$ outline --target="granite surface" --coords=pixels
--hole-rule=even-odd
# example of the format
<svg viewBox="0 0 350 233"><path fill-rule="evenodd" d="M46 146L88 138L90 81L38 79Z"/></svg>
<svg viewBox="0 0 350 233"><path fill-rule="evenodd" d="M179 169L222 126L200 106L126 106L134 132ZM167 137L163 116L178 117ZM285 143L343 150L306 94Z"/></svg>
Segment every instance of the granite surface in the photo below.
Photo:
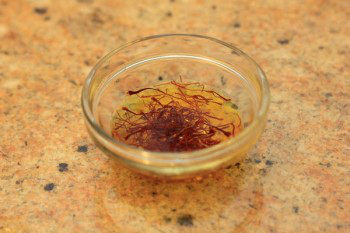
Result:
<svg viewBox="0 0 350 233"><path fill-rule="evenodd" d="M350 232L350 1L302 0L285 1L273 0L248 1L240 0L229 1L179 0L166 1L58 0L0 0L0 232L271 232ZM94 146L85 129L80 103L81 88L87 74L97 60L113 48L142 36L170 32L193 33L209 35L234 44L249 54L262 66L268 77L271 88L272 100L267 127L260 140L244 161L217 172L202 180L179 182L165 182L148 179L134 173L112 161Z"/></svg>

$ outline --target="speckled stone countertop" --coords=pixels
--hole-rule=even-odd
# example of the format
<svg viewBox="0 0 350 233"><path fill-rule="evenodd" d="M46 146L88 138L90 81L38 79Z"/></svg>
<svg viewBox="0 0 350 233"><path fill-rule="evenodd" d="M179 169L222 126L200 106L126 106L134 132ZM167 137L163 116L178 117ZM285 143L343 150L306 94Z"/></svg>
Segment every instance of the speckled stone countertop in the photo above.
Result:
<svg viewBox="0 0 350 233"><path fill-rule="evenodd" d="M350 1L294 0L227 1L181 0L164 1L60 0L0 0L0 232L241 232L350 232L350 24ZM115 163L97 149L90 139L85 128L80 103L81 88L87 74L98 58L127 41L143 36L171 32L194 33L212 36L234 44L253 57L264 69L270 82L272 99L267 127L260 140L244 161L234 164L199 181L163 182L142 177Z"/></svg>

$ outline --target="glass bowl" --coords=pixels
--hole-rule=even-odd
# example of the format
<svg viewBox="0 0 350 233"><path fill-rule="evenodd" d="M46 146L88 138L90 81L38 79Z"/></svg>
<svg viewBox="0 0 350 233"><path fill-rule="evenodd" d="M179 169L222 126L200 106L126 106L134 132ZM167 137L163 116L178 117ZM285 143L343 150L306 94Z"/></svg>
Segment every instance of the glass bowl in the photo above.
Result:
<svg viewBox="0 0 350 233"><path fill-rule="evenodd" d="M125 165L137 171L147 175L176 179L197 176L241 160L256 142L264 129L269 105L269 89L267 80L263 72L257 64L240 50L229 44L216 39L200 35L178 34L167 34L147 37L126 44L103 57L93 68L87 78L82 91L82 106L88 131L97 146L105 153ZM150 151L123 143L114 139L111 135L111 125L112 115L118 105L129 90L136 90L174 80L179 80L180 76L185 81L199 82L223 93L237 105L244 127L243 131L234 137L216 145L205 149L189 152L158 152Z"/></svg>

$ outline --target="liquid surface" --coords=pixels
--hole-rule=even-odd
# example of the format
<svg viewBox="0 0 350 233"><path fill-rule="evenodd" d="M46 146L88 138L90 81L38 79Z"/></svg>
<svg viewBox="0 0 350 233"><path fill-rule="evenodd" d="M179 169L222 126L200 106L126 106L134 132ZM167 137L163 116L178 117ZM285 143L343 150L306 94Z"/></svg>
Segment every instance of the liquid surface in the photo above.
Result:
<svg viewBox="0 0 350 233"><path fill-rule="evenodd" d="M112 122L112 134L114 138L127 144L143 148L152 151L172 152L191 151L202 149L215 145L237 135L242 129L241 119L236 105L227 98L215 91L199 83L186 83L172 81L155 86L136 90L130 90L122 101L121 105L114 111Z"/></svg>

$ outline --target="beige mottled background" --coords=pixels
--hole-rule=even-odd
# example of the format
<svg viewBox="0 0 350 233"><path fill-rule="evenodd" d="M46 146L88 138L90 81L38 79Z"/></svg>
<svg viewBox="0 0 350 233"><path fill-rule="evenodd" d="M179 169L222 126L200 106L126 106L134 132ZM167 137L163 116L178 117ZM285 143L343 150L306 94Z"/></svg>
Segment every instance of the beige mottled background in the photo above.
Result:
<svg viewBox="0 0 350 233"><path fill-rule="evenodd" d="M350 27L350 1L302 0L283 1L277 0L246 1L242 0L227 1L181 0L165 1L59 0L0 0L0 232L235 232L350 232ZM147 35L173 32L205 34L235 44L254 58L266 72L271 86L272 101L267 127L260 141L242 162L228 167L203 180L172 183L160 182L144 178L116 164L97 149L87 135L80 106L80 92L87 73L98 59L112 49L128 41Z"/></svg>

